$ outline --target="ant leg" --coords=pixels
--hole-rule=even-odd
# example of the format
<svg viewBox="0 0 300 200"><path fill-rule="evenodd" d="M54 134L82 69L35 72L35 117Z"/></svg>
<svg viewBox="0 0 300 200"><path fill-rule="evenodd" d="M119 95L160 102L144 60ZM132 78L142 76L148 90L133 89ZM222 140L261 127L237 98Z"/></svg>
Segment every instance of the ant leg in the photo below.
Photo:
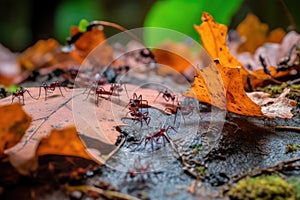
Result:
<svg viewBox="0 0 300 200"><path fill-rule="evenodd" d="M13 103L15 96L13 94L11 103Z"/></svg>
<svg viewBox="0 0 300 200"><path fill-rule="evenodd" d="M87 95L87 97L83 100L87 100L89 96L92 89L91 87Z"/></svg>
<svg viewBox="0 0 300 200"><path fill-rule="evenodd" d="M45 102L47 99L47 91L48 91L44 86L45 94Z"/></svg>
<svg viewBox="0 0 300 200"><path fill-rule="evenodd" d="M24 100L24 94L22 94L22 105L25 105Z"/></svg>
<svg viewBox="0 0 300 200"><path fill-rule="evenodd" d="M157 98L162 94L164 93L161 91L160 91L156 98L155 97L154 102L156 102Z"/></svg>
<svg viewBox="0 0 300 200"><path fill-rule="evenodd" d="M32 99L38 100L38 98L34 98L29 91L30 90L26 90L26 91L30 96Z"/></svg>
<svg viewBox="0 0 300 200"><path fill-rule="evenodd" d="M125 91L128 98L130 98L128 94L127 87L126 89L126 84L124 84Z"/></svg>
<svg viewBox="0 0 300 200"><path fill-rule="evenodd" d="M41 93L41 87L43 86L40 86L39 89L39 94L37 98L36 99L37 101L40 97Z"/></svg>
<svg viewBox="0 0 300 200"><path fill-rule="evenodd" d="M63 92L62 94L61 87L59 85L58 87L62 96L64 97Z"/></svg>

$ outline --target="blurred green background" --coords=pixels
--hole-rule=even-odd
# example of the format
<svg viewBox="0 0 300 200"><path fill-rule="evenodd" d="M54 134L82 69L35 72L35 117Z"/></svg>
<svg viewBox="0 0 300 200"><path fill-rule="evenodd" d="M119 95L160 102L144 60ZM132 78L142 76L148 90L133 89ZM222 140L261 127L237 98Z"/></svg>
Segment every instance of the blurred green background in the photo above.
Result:
<svg viewBox="0 0 300 200"><path fill-rule="evenodd" d="M201 12L206 11L212 14L217 22L227 24L230 28L234 28L244 19L248 12L256 14L261 20L269 25L271 29L281 27L287 30L290 25L288 18L279 0L266 0L262 1L254 0L232 0L228 1L220 0L0 0L1 4L0 9L0 43L7 47L13 51L22 51L40 39L54 38L64 45L67 36L69 36L70 25L77 25L80 19L84 18L88 20L103 20L117 23L129 29L147 26L156 26L174 29L184 33L198 40L199 38L192 25L201 23ZM288 7L297 25L300 26L300 12L296 9L300 9L300 1L292 0L282 0ZM108 28L106 31L107 37L118 32L118 31ZM147 36L147 40L156 40L158 36Z"/></svg>

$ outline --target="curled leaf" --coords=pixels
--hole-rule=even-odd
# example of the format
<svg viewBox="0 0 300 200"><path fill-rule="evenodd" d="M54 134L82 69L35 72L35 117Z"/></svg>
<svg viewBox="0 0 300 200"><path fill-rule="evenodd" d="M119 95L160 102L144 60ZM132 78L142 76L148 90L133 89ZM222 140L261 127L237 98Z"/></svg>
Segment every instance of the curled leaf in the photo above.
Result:
<svg viewBox="0 0 300 200"><path fill-rule="evenodd" d="M289 92L291 90L286 88L279 97L275 98L270 98L270 94L262 92L256 92L248 93L247 95L256 103L262 107L262 112L267 116L271 118L279 117L282 118L287 118L289 119L293 117L293 115L290 111L295 107L297 103L293 100L286 98L286 96Z"/></svg>

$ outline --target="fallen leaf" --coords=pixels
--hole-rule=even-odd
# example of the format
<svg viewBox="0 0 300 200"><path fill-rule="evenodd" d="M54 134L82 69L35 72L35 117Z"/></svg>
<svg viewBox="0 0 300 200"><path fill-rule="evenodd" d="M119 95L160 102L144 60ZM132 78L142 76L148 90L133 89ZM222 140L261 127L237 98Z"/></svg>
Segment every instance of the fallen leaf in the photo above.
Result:
<svg viewBox="0 0 300 200"><path fill-rule="evenodd" d="M268 43L281 43L286 34L286 32L281 28L277 28L273 30L268 34L268 35L265 42Z"/></svg>
<svg viewBox="0 0 300 200"><path fill-rule="evenodd" d="M227 26L220 24L216 23L211 15L205 12L203 12L202 17L202 24L199 26L196 25L194 26L196 30L201 36L201 40L203 43L204 47L207 51L213 60L214 59L219 59L222 66L233 67L242 66L240 62L233 56L231 54L229 49L226 45L227 30Z"/></svg>
<svg viewBox="0 0 300 200"><path fill-rule="evenodd" d="M218 58L218 61L211 65L199 71L198 75L196 76L192 87L185 95L190 97L194 97L201 101L211 104L218 107L235 113L252 116L263 116L259 106L248 98L244 90L244 82L247 80L242 78L249 74L241 67L241 63L234 57L230 53L229 49L226 45L227 27L224 25L216 23L211 15L204 12L202 15L202 24L199 26L195 26L195 28L201 36L201 39L205 48L213 59Z"/></svg>
<svg viewBox="0 0 300 200"><path fill-rule="evenodd" d="M194 83L191 89L184 94L187 96L196 98L201 101L205 102L226 110L239 114L251 116L263 116L260 106L256 104L249 98L244 90L240 70L240 68L234 68L226 67L222 66L219 62L215 62L215 64L201 70L199 74L195 78Z"/></svg>
<svg viewBox="0 0 300 200"><path fill-rule="evenodd" d="M287 33L280 44L276 43L266 43L256 49L255 53L251 54L248 52L237 53L234 45L231 44L232 48L231 51L238 59L244 67L246 67L250 74L249 79L251 83L252 88L254 89L259 86L262 86L269 83L273 81L272 79L281 79L290 75L295 69L299 68L299 64L298 67L295 62L297 59L297 54L295 48L291 55L290 60L288 63L289 64L295 63L295 66L289 69L282 71L277 71L278 63L284 59L286 59L293 45L297 44L300 39L300 35L293 31ZM264 72L263 66L259 58L260 56L264 59L268 69L272 77ZM249 86L244 85L246 89ZM242 78L245 79L245 77Z"/></svg>
<svg viewBox="0 0 300 200"><path fill-rule="evenodd" d="M160 45L155 49L154 48L153 53L157 62L158 63L163 65L158 68L158 73L161 75L169 74L173 74L173 70L175 70L179 73L182 73L190 67L192 67L193 62L196 60L195 56L192 56L191 49L188 45L186 45L183 43L178 43L170 41L166 41Z"/></svg>
<svg viewBox="0 0 300 200"><path fill-rule="evenodd" d="M52 130L49 136L41 140L39 145L37 149L36 155L39 156L52 154L54 155L75 156L87 159L91 159L91 158L87 153L85 147L82 142L77 133L76 127L72 126L63 129L57 130Z"/></svg>
<svg viewBox="0 0 300 200"><path fill-rule="evenodd" d="M87 57L94 62L96 62L92 64L98 65L96 64L103 66L110 64L113 60L112 55L112 48L105 42L106 38L104 34L103 29L102 27L95 27L90 31L84 32L74 44L74 45L76 49L71 52L74 56L79 55L83 60ZM71 28L71 36L73 36L78 33L79 33L79 28L74 26L72 27ZM94 60L92 59L95 58Z"/></svg>
<svg viewBox="0 0 300 200"><path fill-rule="evenodd" d="M52 129L63 129L75 124L79 135L85 145L88 152L95 161L102 165L112 152L114 150L118 148L115 144L115 142L119 134L119 132L114 128L121 120L116 123L114 119L115 112L111 112L112 106L121 112L124 107L111 103L111 101L103 99L101 102L107 102L107 107L97 107L93 101L85 100L86 96L82 94L85 89L81 89L70 91L65 91L62 89L64 96L61 96L58 87L54 92L48 95L47 101L43 98L44 94L43 92L39 100L28 98L25 99L25 104L23 108L26 112L32 116L33 120L22 139L18 144L11 148L6 150L5 154L9 156L10 161L15 168L22 174L28 174L36 169L35 162L34 160L36 157L35 153L41 139L47 137ZM39 88L28 88L33 97L38 97L39 93ZM0 104L10 104L11 100L11 96L0 100ZM80 122L81 119L89 122L96 122L93 124ZM81 117L87 111L89 112L85 119ZM88 127L93 125L98 127ZM82 118L73 118L78 116ZM107 84L107 88L111 87ZM90 111L92 108L92 114Z"/></svg>
<svg viewBox="0 0 300 200"><path fill-rule="evenodd" d="M261 23L258 17L250 13L249 13L242 23L240 23L236 29L239 35L244 38L245 42L239 46L238 51L241 52L247 51L251 53L254 53L257 48L263 44L266 40L268 29L269 29L267 24L263 23Z"/></svg>
<svg viewBox="0 0 300 200"><path fill-rule="evenodd" d="M289 93L290 89L285 88L281 95L279 97L275 98L270 98L270 94L262 92L257 92L247 93L247 94L254 102L262 107L262 111L264 115L269 117L272 118L278 117L283 118L287 118L289 119L293 117L293 115L291 111L297 104L297 102L293 100L286 98L286 95Z"/></svg>
<svg viewBox="0 0 300 200"><path fill-rule="evenodd" d="M25 133L25 132L29 126L32 118L24 112L23 107L19 104L12 104L8 105L4 105L0 106L0 115L2 116L0 119L0 158L1 158L5 157L4 152L4 150L10 148L19 142Z"/></svg>
<svg viewBox="0 0 300 200"><path fill-rule="evenodd" d="M41 68L42 67L56 64L57 62L55 55L57 51L59 51L60 46L58 42L56 40L52 39L47 39L49 40L40 40L32 46L26 49L18 58L19 65L20 65L22 69L26 69L32 71L35 69Z"/></svg>

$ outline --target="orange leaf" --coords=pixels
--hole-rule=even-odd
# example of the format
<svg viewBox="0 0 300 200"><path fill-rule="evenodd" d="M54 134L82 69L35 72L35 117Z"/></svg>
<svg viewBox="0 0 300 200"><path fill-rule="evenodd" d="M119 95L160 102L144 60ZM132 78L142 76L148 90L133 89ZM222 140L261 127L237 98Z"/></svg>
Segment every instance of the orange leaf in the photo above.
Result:
<svg viewBox="0 0 300 200"><path fill-rule="evenodd" d="M55 66L55 68L65 68L69 66L76 65L80 65L83 59L78 56L78 55L71 52L72 53L65 53L61 51L61 46L56 40L52 39L47 39L49 40L40 40L32 46L28 48L22 53L20 55L18 58L18 62L22 69L25 69L31 71L37 69L53 66Z"/></svg>
<svg viewBox="0 0 300 200"><path fill-rule="evenodd" d="M158 73L163 75L166 74L170 74L174 73L172 69L176 70L176 72L181 73L182 73L193 64L190 62L195 60L195 58L192 58L191 51L190 53L190 48L182 43L177 43L170 41L166 41L153 51L153 53L157 62L168 67L161 66L158 70L159 70Z"/></svg>
<svg viewBox="0 0 300 200"><path fill-rule="evenodd" d="M266 37L266 42L275 43L281 43L286 34L286 32L281 28L277 28L273 30L269 33L267 39Z"/></svg>
<svg viewBox="0 0 300 200"><path fill-rule="evenodd" d="M197 32L201 35L201 39L205 48L208 52L212 59L214 59L218 58L220 61L222 66L232 66L230 67L242 66L240 62L233 56L231 54L228 47L226 45L227 28L225 25L216 23L211 15L205 12L202 15L202 24L199 26L196 25L194 26Z"/></svg>
<svg viewBox="0 0 300 200"><path fill-rule="evenodd" d="M91 60L95 57L94 61L93 62L97 61L98 62L94 64L96 65L101 65L103 66L109 64L113 61L112 54L112 50L110 46L105 43L106 38L105 37L103 30L101 27L98 27L94 28L90 31L84 32L74 44L76 48L76 50L72 52L71 52L73 56L79 55L82 59L85 59L88 55L90 60ZM79 31L78 27L71 27L71 36L73 36L79 32Z"/></svg>
<svg viewBox="0 0 300 200"><path fill-rule="evenodd" d="M76 129L74 126L70 126L72 127L68 127L61 130L52 130L50 134L47 138L43 138L40 143L37 150L36 155L39 156L50 154L58 155L71 156L75 156L91 160L91 158L87 152L85 147L82 142L78 136Z"/></svg>
<svg viewBox="0 0 300 200"><path fill-rule="evenodd" d="M4 155L4 150L9 148L13 146L19 142L25 133L30 124L32 118L24 112L23 107L19 104L11 104L9 105L5 105L0 107L0 116L2 116L0 119L0 157L1 159Z"/></svg>
<svg viewBox="0 0 300 200"><path fill-rule="evenodd" d="M47 39L49 40L40 40L35 44L32 46L28 48L19 56L18 61L20 65L23 69L26 69L31 71L38 68L44 67L44 66L56 64L57 62L55 55L55 52L59 51L60 46L58 42L56 40L52 39Z"/></svg>
<svg viewBox="0 0 300 200"><path fill-rule="evenodd" d="M201 101L205 102L226 110L239 114L250 116L264 116L261 111L261 108L250 99L247 95L244 90L242 81L241 77L240 68L233 68L221 66L220 62L215 62L215 65L212 65L200 71L199 75L195 77L194 85L192 87L185 95L190 97L194 97Z"/></svg>
<svg viewBox="0 0 300 200"><path fill-rule="evenodd" d="M264 43L266 39L268 30L269 29L267 24L263 23L261 23L258 17L250 13L251 14L248 14L244 21L239 24L236 30L240 36L245 38L245 42L239 46L238 51L241 52L248 51L252 53L254 53L256 49Z"/></svg>

